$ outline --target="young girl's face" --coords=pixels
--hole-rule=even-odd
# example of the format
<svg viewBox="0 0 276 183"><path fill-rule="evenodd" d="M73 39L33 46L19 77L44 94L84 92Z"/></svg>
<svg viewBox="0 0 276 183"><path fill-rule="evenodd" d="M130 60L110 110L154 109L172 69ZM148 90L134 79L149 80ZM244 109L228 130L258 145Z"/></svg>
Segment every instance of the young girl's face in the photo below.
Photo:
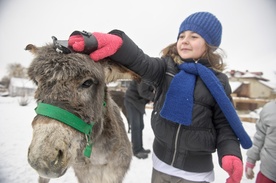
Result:
<svg viewBox="0 0 276 183"><path fill-rule="evenodd" d="M196 60L202 57L204 53L205 53L207 48L205 40L198 34L194 32L190 31L185 31L179 35L179 38L177 42L177 49L178 53L182 59L192 59Z"/></svg>

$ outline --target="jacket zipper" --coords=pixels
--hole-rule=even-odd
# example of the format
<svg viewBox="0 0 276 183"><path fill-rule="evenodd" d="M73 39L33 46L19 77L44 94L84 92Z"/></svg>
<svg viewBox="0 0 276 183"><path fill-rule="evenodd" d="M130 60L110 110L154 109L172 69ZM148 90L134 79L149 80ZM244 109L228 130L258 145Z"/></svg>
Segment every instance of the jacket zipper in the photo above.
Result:
<svg viewBox="0 0 276 183"><path fill-rule="evenodd" d="M171 166L173 166L175 159L177 150L177 146L179 137L179 133L181 125L179 124L177 129L175 141L174 148L175 146L174 150L175 149L173 156L172 163L171 161ZM174 78L175 74L168 72L166 72L166 74Z"/></svg>
<svg viewBox="0 0 276 183"><path fill-rule="evenodd" d="M179 133L181 125L179 124L177 129L175 141L174 147L175 146L174 150L175 148L173 158L171 164L171 166L173 166L175 159L177 150L177 146L179 137Z"/></svg>

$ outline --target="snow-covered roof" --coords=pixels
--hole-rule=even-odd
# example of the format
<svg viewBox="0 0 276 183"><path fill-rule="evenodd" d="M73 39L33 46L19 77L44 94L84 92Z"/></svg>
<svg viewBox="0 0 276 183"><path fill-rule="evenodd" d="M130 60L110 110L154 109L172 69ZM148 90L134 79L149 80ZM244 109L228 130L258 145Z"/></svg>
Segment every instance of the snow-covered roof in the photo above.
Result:
<svg viewBox="0 0 276 183"><path fill-rule="evenodd" d="M117 82L111 82L106 85L109 87L116 87L120 84Z"/></svg>
<svg viewBox="0 0 276 183"><path fill-rule="evenodd" d="M242 84L242 82L236 81L231 81L229 82L231 87L233 93L238 87L240 87Z"/></svg>
<svg viewBox="0 0 276 183"><path fill-rule="evenodd" d="M265 81L269 81L269 79L263 77L262 78L263 74L262 72L249 72L248 70L244 72L243 71L233 70L225 70L224 72L229 78L233 77L238 78L254 78L260 81L261 80Z"/></svg>
<svg viewBox="0 0 276 183"><path fill-rule="evenodd" d="M272 82L260 81L258 81L264 85L269 87L273 89L276 89L276 84Z"/></svg>

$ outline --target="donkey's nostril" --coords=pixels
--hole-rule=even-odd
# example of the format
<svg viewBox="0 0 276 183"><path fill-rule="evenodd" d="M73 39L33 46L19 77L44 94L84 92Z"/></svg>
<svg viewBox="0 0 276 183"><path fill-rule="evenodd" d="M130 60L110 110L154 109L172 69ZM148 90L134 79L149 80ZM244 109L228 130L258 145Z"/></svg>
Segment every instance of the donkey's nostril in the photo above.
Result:
<svg viewBox="0 0 276 183"><path fill-rule="evenodd" d="M63 153L60 149L58 152L57 158L60 159L63 157Z"/></svg>
<svg viewBox="0 0 276 183"><path fill-rule="evenodd" d="M51 164L56 166L58 164L62 161L63 155L63 154L62 150L58 150L58 153L54 161L53 160Z"/></svg>

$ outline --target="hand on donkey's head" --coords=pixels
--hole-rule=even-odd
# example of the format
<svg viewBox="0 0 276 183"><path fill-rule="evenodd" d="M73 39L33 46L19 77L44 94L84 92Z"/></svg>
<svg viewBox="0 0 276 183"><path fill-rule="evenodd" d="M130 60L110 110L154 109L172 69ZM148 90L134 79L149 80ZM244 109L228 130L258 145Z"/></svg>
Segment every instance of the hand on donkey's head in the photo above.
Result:
<svg viewBox="0 0 276 183"><path fill-rule="evenodd" d="M78 52L80 52L84 51L85 44L84 42L84 38L80 35L74 35L70 36L68 41L68 45L72 47L73 49L74 50Z"/></svg>
<svg viewBox="0 0 276 183"><path fill-rule="evenodd" d="M110 56L114 54L121 47L122 43L122 39L118 36L111 34L110 34L95 32L91 34L83 33L85 34L78 32L80 31L74 32L73 32L69 38L68 43L68 45L72 47L75 51L89 54L91 59L95 61L98 61L102 59Z"/></svg>

